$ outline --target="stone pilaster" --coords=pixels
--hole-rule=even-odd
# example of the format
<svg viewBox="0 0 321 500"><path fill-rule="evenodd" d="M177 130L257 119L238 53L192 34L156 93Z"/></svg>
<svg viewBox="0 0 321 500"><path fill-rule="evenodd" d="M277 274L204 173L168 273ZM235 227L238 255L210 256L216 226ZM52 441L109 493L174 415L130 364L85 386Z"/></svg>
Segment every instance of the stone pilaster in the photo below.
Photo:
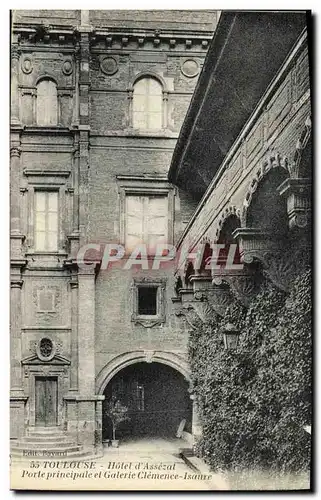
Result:
<svg viewBox="0 0 321 500"><path fill-rule="evenodd" d="M79 391L81 395L91 395L95 393L95 272L93 267L88 269L80 269L78 273L78 367L78 377Z"/></svg>
<svg viewBox="0 0 321 500"><path fill-rule="evenodd" d="M20 268L12 270L11 281L10 308L10 387L10 439L19 439L24 433L24 427L25 405L27 398L24 394L23 386L21 361L22 357L21 336L21 290L23 283L21 277Z"/></svg>
<svg viewBox="0 0 321 500"><path fill-rule="evenodd" d="M70 391L78 391L78 282L74 276L70 282L71 294L71 331L70 348L71 356L70 379Z"/></svg>
<svg viewBox="0 0 321 500"><path fill-rule="evenodd" d="M21 233L21 224L20 201L20 158L21 154L19 134L14 132L11 136L10 161L10 222L11 260L17 260L21 259L23 235Z"/></svg>
<svg viewBox="0 0 321 500"><path fill-rule="evenodd" d="M79 65L80 69L79 80L79 165L79 219L80 247L89 239L87 234L88 224L89 190L89 173L90 169L89 158L89 136L90 132L89 117L89 98L90 76L89 64L90 58L90 43L89 36L92 28L87 25L79 26L80 40Z"/></svg>
<svg viewBox="0 0 321 500"><path fill-rule="evenodd" d="M20 393L23 391L22 384L22 372L21 361L22 357L21 340L21 291L23 283L19 270L18 272L12 273L11 280L10 312L10 354L11 364L10 362L11 370L11 391L15 393Z"/></svg>
<svg viewBox="0 0 321 500"><path fill-rule="evenodd" d="M88 447L95 447L95 434L96 426L95 403L96 399L95 394L95 274L94 267L85 269L80 269L78 273L78 393L77 400L78 422L78 438L80 443Z"/></svg>
<svg viewBox="0 0 321 500"><path fill-rule="evenodd" d="M19 46L16 40L14 40L11 46L11 125L20 125L19 108L19 92L18 88L19 80L19 69L20 51Z"/></svg>

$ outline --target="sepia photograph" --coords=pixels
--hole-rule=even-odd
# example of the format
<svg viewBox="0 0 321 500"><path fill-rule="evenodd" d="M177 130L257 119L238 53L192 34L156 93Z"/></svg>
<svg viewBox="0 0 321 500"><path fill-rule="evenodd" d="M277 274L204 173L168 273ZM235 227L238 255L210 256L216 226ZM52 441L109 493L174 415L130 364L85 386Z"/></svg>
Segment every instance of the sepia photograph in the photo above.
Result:
<svg viewBox="0 0 321 500"><path fill-rule="evenodd" d="M310 10L131 10L11 9L10 22L10 437L10 486L11 490L92 491L256 491L312 491L312 187L313 167L311 94L313 59L312 14Z"/></svg>

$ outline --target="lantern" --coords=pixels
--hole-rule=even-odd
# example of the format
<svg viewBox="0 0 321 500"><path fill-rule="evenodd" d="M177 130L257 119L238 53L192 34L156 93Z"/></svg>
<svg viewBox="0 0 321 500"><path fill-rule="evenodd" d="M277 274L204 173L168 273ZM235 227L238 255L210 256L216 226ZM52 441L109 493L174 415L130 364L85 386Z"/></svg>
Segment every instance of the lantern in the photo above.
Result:
<svg viewBox="0 0 321 500"><path fill-rule="evenodd" d="M239 335L239 331L237 329L233 324L229 323L227 323L223 328L222 332L223 336L224 343L225 349L229 350L232 349L236 349L238 344Z"/></svg>

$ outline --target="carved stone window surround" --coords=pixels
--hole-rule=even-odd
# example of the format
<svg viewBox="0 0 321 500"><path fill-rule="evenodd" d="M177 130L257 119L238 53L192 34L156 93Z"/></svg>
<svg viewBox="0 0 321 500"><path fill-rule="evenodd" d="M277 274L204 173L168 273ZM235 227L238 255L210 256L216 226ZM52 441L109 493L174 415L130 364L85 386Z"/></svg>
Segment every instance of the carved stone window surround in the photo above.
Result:
<svg viewBox="0 0 321 500"><path fill-rule="evenodd" d="M65 221L67 214L61 209L66 206L66 183L65 179L67 172L63 173L61 180L56 178L54 173L53 175L49 174L42 177L42 171L41 173L35 170L24 172L24 174L31 178L28 181L28 188L26 188L27 196L27 203L28 207L24 214L24 225L27 229L26 249L25 250L27 254L50 255L55 255L66 254L66 236L64 228ZM53 251L38 251L35 247L35 234L34 236L35 224L34 220L35 216L34 208L35 202L35 191L53 191L58 193L58 239L57 250Z"/></svg>
<svg viewBox="0 0 321 500"><path fill-rule="evenodd" d="M135 324L140 324L141 326L148 327L159 326L165 323L166 319L165 308L165 300L166 278L155 279L142 277L144 278L135 278L132 284L133 314L132 312L131 321ZM139 314L138 303L139 298L138 296L139 288L142 287L157 287L156 304L156 315L143 315Z"/></svg>

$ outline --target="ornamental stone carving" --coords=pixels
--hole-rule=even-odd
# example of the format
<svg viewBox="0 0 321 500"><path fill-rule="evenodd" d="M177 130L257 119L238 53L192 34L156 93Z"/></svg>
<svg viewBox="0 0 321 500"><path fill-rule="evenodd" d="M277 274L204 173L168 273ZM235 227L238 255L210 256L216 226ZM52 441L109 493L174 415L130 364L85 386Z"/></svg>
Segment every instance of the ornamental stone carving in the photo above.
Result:
<svg viewBox="0 0 321 500"><path fill-rule="evenodd" d="M118 71L118 65L117 61L114 57L108 56L103 58L100 62L100 68L103 73L110 76L114 74Z"/></svg>
<svg viewBox="0 0 321 500"><path fill-rule="evenodd" d="M301 228L309 225L311 218L311 181L307 178L297 178L299 179L289 178L284 181L277 189L280 195L287 197L287 211L289 219L289 228L297 227Z"/></svg>
<svg viewBox="0 0 321 500"><path fill-rule="evenodd" d="M56 353L55 345L51 339L47 337L43 337L40 341L37 346L36 351L38 358L42 361L51 361L54 357Z"/></svg>
<svg viewBox="0 0 321 500"><path fill-rule="evenodd" d="M62 71L65 75L69 76L73 71L73 64L71 60L68 59L64 61L62 65Z"/></svg>
<svg viewBox="0 0 321 500"><path fill-rule="evenodd" d="M233 298L232 294L228 285L223 283L224 284L218 285L212 284L211 288L207 293L207 299L210 305L214 312L220 316L224 316L225 312L229 305L233 302Z"/></svg>
<svg viewBox="0 0 321 500"><path fill-rule="evenodd" d="M187 304L183 306L180 309L175 312L175 315L179 317L184 317L184 318L190 327L194 330L198 328L200 324L200 320L199 316L196 312L192 305Z"/></svg>
<svg viewBox="0 0 321 500"><path fill-rule="evenodd" d="M200 70L200 66L197 60L190 58L184 61L181 66L181 71L183 75L189 78L193 78L197 76L198 75Z"/></svg>
<svg viewBox="0 0 321 500"><path fill-rule="evenodd" d="M31 57L30 57L26 56L28 57L24 57L21 62L21 68L24 74L30 74L33 70L33 63Z"/></svg>
<svg viewBox="0 0 321 500"><path fill-rule="evenodd" d="M225 293L226 307L232 303L234 297L242 304L247 307L253 298L258 292L260 288L262 277L258 274L248 265L244 264L244 268L241 270L237 270L233 271L223 270L213 274L213 284L217 286L224 286L228 285L228 288L225 288ZM230 294L228 293L228 289L230 290Z"/></svg>

